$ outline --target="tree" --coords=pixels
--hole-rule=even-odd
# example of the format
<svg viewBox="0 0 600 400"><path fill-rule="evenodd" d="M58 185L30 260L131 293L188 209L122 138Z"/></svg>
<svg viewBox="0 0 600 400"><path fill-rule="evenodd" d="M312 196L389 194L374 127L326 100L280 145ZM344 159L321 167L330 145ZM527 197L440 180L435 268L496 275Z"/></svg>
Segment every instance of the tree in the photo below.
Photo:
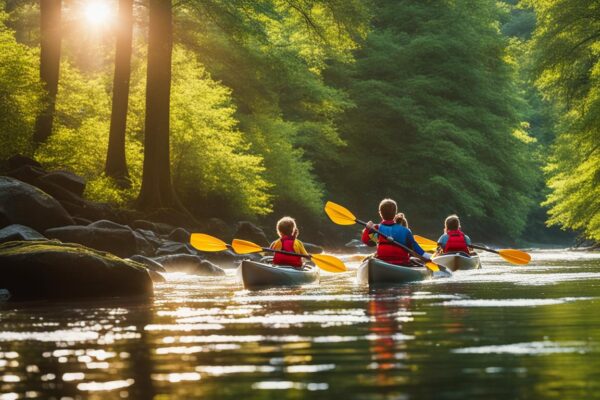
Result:
<svg viewBox="0 0 600 400"><path fill-rule="evenodd" d="M173 40L173 16L171 0L149 0L148 62L147 69L145 126L143 175L141 188L138 200L138 206L145 210L161 208L183 208L179 202L172 186L170 170L170 147L169 138L171 63Z"/></svg>
<svg viewBox="0 0 600 400"><path fill-rule="evenodd" d="M531 4L537 13L538 22L533 39L536 62L536 84L547 100L553 104L555 112L559 117L556 125L557 135L547 167L548 179L547 183L551 191L545 204L549 206L550 224L580 231L585 237L600 241L600 152L600 2L589 0L531 0Z"/></svg>
<svg viewBox="0 0 600 400"><path fill-rule="evenodd" d="M119 12L115 58L115 66L113 84L113 96L109 140L105 170L106 175L115 179L126 186L128 174L125 152L125 142L131 68L133 22L133 0L119 0Z"/></svg>
<svg viewBox="0 0 600 400"><path fill-rule="evenodd" d="M37 118L33 138L36 143L44 142L51 135L58 87L60 64L61 42L61 0L40 0L41 34L40 75L41 79L47 92L47 102L44 109Z"/></svg>
<svg viewBox="0 0 600 400"><path fill-rule="evenodd" d="M347 111L341 130L348 145L336 167L320 168L330 190L338 196L347 197L349 204L363 215L372 215L378 201L385 196L396 198L414 227L423 231L439 231L443 218L451 213L459 213L466 229L482 238L493 236L517 238L524 227L532 202L529 196L529 183L536 166L528 160L529 138L521 132L517 108L520 103L514 83L513 71L506 61L506 42L497 28L498 10L495 3L464 1L447 2L406 0L378 1L375 8L374 27L363 48L358 51L356 64L350 69L342 67L330 72L331 78L347 89L356 108Z"/></svg>

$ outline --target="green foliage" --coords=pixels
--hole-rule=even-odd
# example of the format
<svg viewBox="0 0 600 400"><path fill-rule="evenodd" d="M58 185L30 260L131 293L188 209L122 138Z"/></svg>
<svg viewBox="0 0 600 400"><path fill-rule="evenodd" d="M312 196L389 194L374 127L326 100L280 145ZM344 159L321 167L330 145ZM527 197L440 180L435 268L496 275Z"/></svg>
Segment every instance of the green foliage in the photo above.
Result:
<svg viewBox="0 0 600 400"><path fill-rule="evenodd" d="M538 16L538 23L533 40L535 49L537 86L553 105L556 112L561 116L556 125L558 137L553 147L553 153L547 167L548 185L551 190L546 202L550 208L550 224L580 231L587 237L600 242L600 203L598 199L600 183L600 48L598 44L600 40L600 4L594 1L574 0L544 1L530 1Z"/></svg>
<svg viewBox="0 0 600 400"><path fill-rule="evenodd" d="M61 66L61 76L57 100L54 132L47 142L38 148L35 157L47 167L54 169L69 169L89 180L86 196L94 200L109 202L116 204L125 204L134 199L140 186L142 159L141 143L131 132L126 143L128 163L131 167L131 188L125 190L119 189L115 183L102 175L108 144L108 135L110 116L110 99L106 89L109 77L102 73L83 75L66 61Z"/></svg>
<svg viewBox="0 0 600 400"><path fill-rule="evenodd" d="M264 170L261 157L252 154L237 127L237 122L234 116L235 110L230 97L230 90L211 79L202 66L194 60L194 54L176 47L173 59L173 80L171 100L171 119L172 169L175 186L184 195L184 199L197 214L202 215L238 216L263 215L271 211L270 196L267 191L271 187L263 177Z"/></svg>
<svg viewBox="0 0 600 400"><path fill-rule="evenodd" d="M446 214L456 212L463 218L465 229L478 235L501 235L516 238L523 229L531 203L528 189L535 167L528 159L529 145L523 142L520 120L516 108L521 103L513 80L514 72L506 60L506 44L497 27L498 10L493 3L453 2L379 1L374 24L377 28L369 35L365 47L358 54L354 71L338 71L334 79L340 82L349 82L348 88L357 106L345 118L344 133L349 146L339 170L335 170L327 180L332 192L356 199L354 205L364 215L374 215L378 199L387 196L395 198L417 228L437 230Z"/></svg>
<svg viewBox="0 0 600 400"><path fill-rule="evenodd" d="M43 97L43 91L39 77L38 60L36 51L17 43L14 36L14 32L7 28L5 24L7 16L0 8L0 159L4 159L16 153L32 154L31 137L36 116L41 109Z"/></svg>

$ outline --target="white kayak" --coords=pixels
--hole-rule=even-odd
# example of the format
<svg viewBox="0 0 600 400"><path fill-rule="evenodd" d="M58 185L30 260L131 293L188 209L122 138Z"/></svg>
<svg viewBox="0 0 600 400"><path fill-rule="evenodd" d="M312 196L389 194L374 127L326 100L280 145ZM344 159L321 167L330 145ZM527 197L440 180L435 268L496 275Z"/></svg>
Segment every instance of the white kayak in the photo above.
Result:
<svg viewBox="0 0 600 400"><path fill-rule="evenodd" d="M432 258L432 261L440 265L444 266L452 271L463 270L481 269L481 264L479 255L467 255L464 253L451 253L438 256Z"/></svg>
<svg viewBox="0 0 600 400"><path fill-rule="evenodd" d="M286 286L299 286L307 284L318 283L320 275L319 268L312 266L305 266L302 270L291 266L275 266L271 264L245 260L238 269L237 273L241 282L246 289L252 289L273 287Z"/></svg>
<svg viewBox="0 0 600 400"><path fill-rule="evenodd" d="M440 271L433 273L428 269L424 267L413 267L390 264L372 257L364 260L357 271L357 283L362 284L367 284L370 286L377 286L398 285L432 279L451 277L450 273Z"/></svg>

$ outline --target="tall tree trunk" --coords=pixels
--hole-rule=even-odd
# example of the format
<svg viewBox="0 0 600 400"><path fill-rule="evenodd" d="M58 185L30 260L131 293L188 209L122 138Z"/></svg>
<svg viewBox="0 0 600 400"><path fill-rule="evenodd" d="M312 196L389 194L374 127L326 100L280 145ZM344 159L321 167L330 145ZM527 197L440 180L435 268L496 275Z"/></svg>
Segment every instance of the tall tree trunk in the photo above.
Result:
<svg viewBox="0 0 600 400"><path fill-rule="evenodd" d="M119 13L115 59L115 66L113 82L113 97L109 139L105 170L106 175L116 179L125 185L129 185L125 147L126 123L127 117L131 67L133 20L133 0L119 0Z"/></svg>
<svg viewBox="0 0 600 400"><path fill-rule="evenodd" d="M170 170L169 118L171 74L171 64L173 33L172 22L172 0L149 0L149 28L146 99L145 130L143 175L141 189L138 199L138 208L146 210L164 208L183 208L177 199L172 186Z"/></svg>
<svg viewBox="0 0 600 400"><path fill-rule="evenodd" d="M44 109L36 119L35 130L33 136L34 141L38 143L46 141L51 134L57 94L59 77L61 45L61 0L40 0L41 20L41 45L40 68L40 76L48 95L48 100Z"/></svg>

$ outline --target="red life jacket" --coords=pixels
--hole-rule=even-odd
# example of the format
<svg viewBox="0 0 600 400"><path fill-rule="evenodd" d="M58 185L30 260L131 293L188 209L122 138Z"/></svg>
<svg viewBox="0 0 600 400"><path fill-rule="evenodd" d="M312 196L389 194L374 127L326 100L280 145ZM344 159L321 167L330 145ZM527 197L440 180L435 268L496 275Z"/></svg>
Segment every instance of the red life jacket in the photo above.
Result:
<svg viewBox="0 0 600 400"><path fill-rule="evenodd" d="M402 248L388 241L384 236L390 236L394 237L397 229L407 229L403 227L400 228L401 224L396 224L390 221L382 221L382 223L376 225L376 229L383 233L383 235L378 235L377 252L377 258L385 262L396 265L410 265L410 254Z"/></svg>
<svg viewBox="0 0 600 400"><path fill-rule="evenodd" d="M444 248L444 253L453 252L463 252L469 255L469 250L466 241L464 233L460 230L452 230L447 232L448 239Z"/></svg>
<svg viewBox="0 0 600 400"><path fill-rule="evenodd" d="M278 265L286 265L293 266L298 268L302 267L303 263L302 258L298 256L294 256L280 253L275 253L273 259L273 264ZM282 250L290 252L295 252L294 246L295 240L296 240L294 236L284 236L279 239L282 245Z"/></svg>

